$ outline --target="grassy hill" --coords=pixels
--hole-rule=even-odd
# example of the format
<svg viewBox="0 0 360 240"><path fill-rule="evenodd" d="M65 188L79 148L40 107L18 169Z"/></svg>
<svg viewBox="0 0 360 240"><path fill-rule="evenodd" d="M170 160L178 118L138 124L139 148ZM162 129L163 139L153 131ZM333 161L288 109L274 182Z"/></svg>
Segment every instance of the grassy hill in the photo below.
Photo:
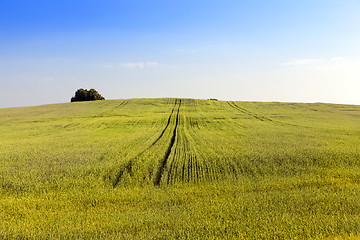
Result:
<svg viewBox="0 0 360 240"><path fill-rule="evenodd" d="M124 238L173 238L210 239L227 238L264 239L353 238L360 237L360 106L325 104L234 102L186 99L133 99L60 104L21 108L0 109L0 238L48 239L53 238L115 239Z"/></svg>

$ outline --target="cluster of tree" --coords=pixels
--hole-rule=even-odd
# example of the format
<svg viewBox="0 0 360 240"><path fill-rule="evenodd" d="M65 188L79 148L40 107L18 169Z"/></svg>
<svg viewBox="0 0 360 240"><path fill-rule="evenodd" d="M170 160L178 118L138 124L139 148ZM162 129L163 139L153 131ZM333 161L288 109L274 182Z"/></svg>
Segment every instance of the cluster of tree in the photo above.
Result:
<svg viewBox="0 0 360 240"><path fill-rule="evenodd" d="M101 100L105 100L105 98L94 89L90 89L90 90L80 88L75 92L75 96L71 98L71 102L82 101L86 101Z"/></svg>

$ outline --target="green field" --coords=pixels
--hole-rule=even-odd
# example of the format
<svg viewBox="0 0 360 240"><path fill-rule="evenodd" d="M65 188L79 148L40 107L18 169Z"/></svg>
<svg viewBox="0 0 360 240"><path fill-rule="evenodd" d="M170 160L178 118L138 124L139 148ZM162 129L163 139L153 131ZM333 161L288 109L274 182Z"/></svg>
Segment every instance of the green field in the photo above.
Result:
<svg viewBox="0 0 360 240"><path fill-rule="evenodd" d="M327 104L241 102L185 99L132 99L59 104L20 108L0 109L0 239L211 239L355 239L360 237L360 106Z"/></svg>

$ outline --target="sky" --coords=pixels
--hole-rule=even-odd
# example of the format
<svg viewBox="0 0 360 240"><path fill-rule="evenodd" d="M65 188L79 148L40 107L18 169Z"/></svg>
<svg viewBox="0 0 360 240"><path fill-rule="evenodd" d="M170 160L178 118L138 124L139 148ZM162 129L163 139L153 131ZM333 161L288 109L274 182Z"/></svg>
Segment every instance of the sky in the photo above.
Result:
<svg viewBox="0 0 360 240"><path fill-rule="evenodd" d="M78 88L95 88L107 99L176 97L201 99L214 98L223 100L343 103L360 105L360 0L304 0L298 1L278 0L71 0L0 0L0 108L69 102Z"/></svg>

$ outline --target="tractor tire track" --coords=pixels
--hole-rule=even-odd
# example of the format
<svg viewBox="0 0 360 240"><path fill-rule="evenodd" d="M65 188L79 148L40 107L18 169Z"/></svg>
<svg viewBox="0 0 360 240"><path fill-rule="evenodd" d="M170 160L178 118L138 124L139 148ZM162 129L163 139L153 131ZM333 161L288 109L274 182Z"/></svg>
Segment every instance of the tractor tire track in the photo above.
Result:
<svg viewBox="0 0 360 240"><path fill-rule="evenodd" d="M250 111L237 105L232 101L230 105L230 102L227 102L231 107L237 110L254 118L261 121L271 121L273 120L262 115L260 115L253 113Z"/></svg>
<svg viewBox="0 0 360 240"><path fill-rule="evenodd" d="M235 109L236 109L241 112L248 115L253 117L261 121L263 121L265 120L280 124L280 125L287 126L300 127L309 128L305 126L302 126L295 124L285 122L277 120L274 120L269 118L262 115L261 114L259 118L259 115L254 114L251 112L241 107L240 107L233 102L230 102L234 105L233 106L228 102L229 105Z"/></svg>
<svg viewBox="0 0 360 240"><path fill-rule="evenodd" d="M126 101L125 99L124 101L120 103L120 104L116 106L112 109L106 112L108 112L113 111L119 108L121 108L127 105L128 103L127 99Z"/></svg>
<svg viewBox="0 0 360 240"><path fill-rule="evenodd" d="M273 120L269 118L262 115L258 115L251 112L246 109L243 108L235 104L235 102L232 102L236 108L240 109L247 112L254 117L262 121L266 120L269 121L273 121Z"/></svg>
<svg viewBox="0 0 360 240"><path fill-rule="evenodd" d="M121 102L119 105L114 108L115 109L122 107L123 107L128 104L128 101L124 100L126 101Z"/></svg>
<svg viewBox="0 0 360 240"><path fill-rule="evenodd" d="M125 100L123 101L118 105L111 109L108 109L92 117L103 117L106 115L104 114L108 114L110 113L116 109L117 109L126 105L127 105L128 101ZM106 106L111 104L109 103Z"/></svg>
<svg viewBox="0 0 360 240"><path fill-rule="evenodd" d="M129 101L125 100L123 101L118 105L116 106L112 109L108 110L104 112L103 113L103 114L113 112L113 111L119 109L117 108L121 108L127 105L129 103L127 102Z"/></svg>
<svg viewBox="0 0 360 240"><path fill-rule="evenodd" d="M144 153L157 143L160 140L170 124L170 122L177 104L178 100L177 98L173 107L169 117L167 123L165 127L158 138L146 148L139 153L134 157L132 158L127 162L121 166L118 172L115 177L114 181L113 182L113 186L114 188L117 186L121 179L123 175L125 170L127 170L131 176L132 174L132 166L137 158L138 158ZM118 107L123 105L121 103ZM126 102L123 106L127 104L127 102ZM181 104L181 99L180 102Z"/></svg>
<svg viewBox="0 0 360 240"><path fill-rule="evenodd" d="M176 157L175 156L177 156L178 152L178 148L176 147L175 147L174 157L172 161L170 162L169 167L168 173L167 184L168 185L175 181L176 177L177 169L178 168L177 165ZM178 143L179 142L175 143L178 144ZM178 139L177 140L178 142Z"/></svg>
<svg viewBox="0 0 360 240"><path fill-rule="evenodd" d="M175 128L174 126L173 134L171 138L170 143L166 151L164 156L159 165L155 174L155 176L153 182L155 186L159 186L165 167L167 163L176 139L179 122L181 102L181 98L179 101L176 117Z"/></svg>
<svg viewBox="0 0 360 240"><path fill-rule="evenodd" d="M165 127L158 138L152 143L150 147L156 144L161 138L167 129L170 124L171 119L173 114L178 101L178 99L176 99L175 102L174 106L170 115L168 119L167 123ZM179 107L180 107L181 101L180 99Z"/></svg>

